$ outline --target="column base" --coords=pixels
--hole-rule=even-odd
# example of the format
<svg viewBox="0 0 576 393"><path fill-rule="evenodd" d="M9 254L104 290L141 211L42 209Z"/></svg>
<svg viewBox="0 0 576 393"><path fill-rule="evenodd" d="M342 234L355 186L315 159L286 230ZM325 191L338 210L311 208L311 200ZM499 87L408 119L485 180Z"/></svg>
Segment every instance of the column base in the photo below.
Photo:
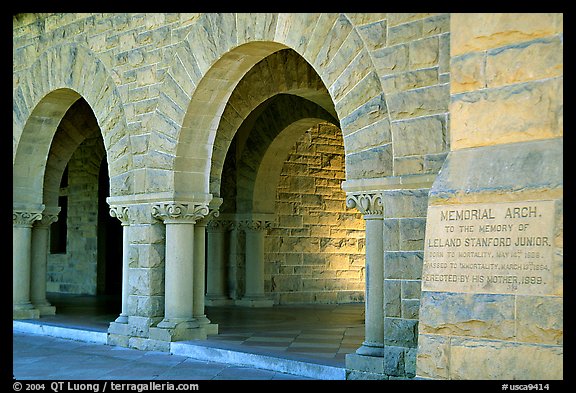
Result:
<svg viewBox="0 0 576 393"><path fill-rule="evenodd" d="M196 320L168 319L164 319L155 327L150 327L149 331L151 340L156 340L169 342L178 341L184 341L200 339L206 339L207 337L206 331Z"/></svg>
<svg viewBox="0 0 576 393"><path fill-rule="evenodd" d="M346 379L363 380L383 380L388 378L384 371L384 357L376 356L360 355L356 353L352 353L345 356L346 372Z"/></svg>
<svg viewBox="0 0 576 393"><path fill-rule="evenodd" d="M20 305L13 305L13 319L38 319L40 316L40 311L34 307L31 303Z"/></svg>
<svg viewBox="0 0 576 393"><path fill-rule="evenodd" d="M126 315L120 314L116 319L114 322L118 324L128 324L128 316Z"/></svg>
<svg viewBox="0 0 576 393"><path fill-rule="evenodd" d="M39 314L40 316L44 316L55 315L56 313L56 307L51 305L50 303L46 301L47 302L37 303L33 302L33 306L38 310L39 310Z"/></svg>
<svg viewBox="0 0 576 393"><path fill-rule="evenodd" d="M364 341L361 346L355 352L356 354L364 356L380 357L384 357L385 353L384 344L372 342Z"/></svg>
<svg viewBox="0 0 576 393"><path fill-rule="evenodd" d="M357 350L356 353L347 354L345 358L347 379L412 379L414 375L406 370L409 360L406 356L407 348L392 346L388 346L380 347L381 351L363 343L362 347ZM382 356L368 355L359 354L362 352L370 352L375 353L382 353Z"/></svg>
<svg viewBox="0 0 576 393"><path fill-rule="evenodd" d="M241 299L239 299L235 301L235 305L236 305L244 307L259 307L257 308L272 307L274 304L274 300L263 297L257 296L259 297L245 297Z"/></svg>
<svg viewBox="0 0 576 393"><path fill-rule="evenodd" d="M125 347L129 347L130 331L130 327L127 322L128 320L126 316L126 323L122 323L118 322L119 317L113 322L110 323L108 330L108 337L107 342L109 345L113 345Z"/></svg>
<svg viewBox="0 0 576 393"><path fill-rule="evenodd" d="M234 304L234 300L222 296L206 296L205 299L205 306L221 306L232 305Z"/></svg>
<svg viewBox="0 0 576 393"><path fill-rule="evenodd" d="M217 335L218 333L218 324L214 324L204 315L200 316L194 316L194 317L198 322L200 326L200 327L204 329L207 335Z"/></svg>

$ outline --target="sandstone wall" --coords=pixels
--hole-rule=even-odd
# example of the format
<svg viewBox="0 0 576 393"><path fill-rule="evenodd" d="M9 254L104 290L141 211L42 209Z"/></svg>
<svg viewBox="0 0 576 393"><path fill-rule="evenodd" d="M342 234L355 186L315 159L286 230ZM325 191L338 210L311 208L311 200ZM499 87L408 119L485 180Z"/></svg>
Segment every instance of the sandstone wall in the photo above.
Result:
<svg viewBox="0 0 576 393"><path fill-rule="evenodd" d="M451 150L430 192L418 342L417 375L424 378L449 379L563 379L563 373L563 104L563 14L451 14L451 97L450 108ZM462 253L458 242L471 237L486 239L492 236L482 232L482 225L495 220L508 226L494 226L493 238L509 240L514 245L519 238L546 238L546 242L523 247L481 246L474 248L475 254ZM485 220L456 220L454 226L447 220L442 221L441 212L491 209ZM440 269L430 262L454 264L454 270ZM506 214L524 208L534 214ZM461 256L449 260L445 257L450 251ZM440 249L443 240L450 240L454 243ZM462 268L462 264L474 267L474 272Z"/></svg>
<svg viewBox="0 0 576 393"><path fill-rule="evenodd" d="M328 123L322 123L307 131L291 150L282 170L276 196L276 208L277 220L266 236L265 257L266 290L270 291L276 303L342 303L364 301L364 221L358 211L346 209L345 200L346 196L340 185L344 177L344 151L340 129Z"/></svg>

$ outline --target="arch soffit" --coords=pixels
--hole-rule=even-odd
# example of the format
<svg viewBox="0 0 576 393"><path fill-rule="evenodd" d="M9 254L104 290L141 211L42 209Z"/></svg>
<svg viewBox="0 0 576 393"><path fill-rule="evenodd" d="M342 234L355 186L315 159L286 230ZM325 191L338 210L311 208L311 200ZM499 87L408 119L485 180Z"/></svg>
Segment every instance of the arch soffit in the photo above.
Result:
<svg viewBox="0 0 576 393"><path fill-rule="evenodd" d="M163 142L151 147L175 156L173 186L165 185L176 192L205 194L209 192L209 178L212 149L222 114L234 88L251 67L267 56L281 49L292 48L310 64L323 81L334 104L343 131L345 150L347 137L361 129L381 121L389 122L387 108L379 79L369 53L356 29L344 14L204 14L196 20L183 41L175 50L174 63L169 69L164 80L153 125L152 134L157 133ZM363 146L355 142L355 149L362 150Z"/></svg>
<svg viewBox="0 0 576 393"><path fill-rule="evenodd" d="M210 174L211 194L219 195L219 180L223 170L225 158L232 140L237 131L248 118L253 116L255 110L272 97L286 93L301 97L314 103L320 107L335 119L337 116L327 91L319 77L302 57L290 50L283 50L270 55L254 66L238 84L229 99L222 115L216 134L213 148Z"/></svg>
<svg viewBox="0 0 576 393"><path fill-rule="evenodd" d="M244 180L243 184L238 184L238 208L245 212L274 213L275 199L269 195L274 195L279 179L279 175L289 152L304 133L313 126L321 122L328 122L338 126L336 119L328 112L314 103L302 98L291 95L279 95L269 100L271 102L259 117L258 126L251 131L245 143L251 148L244 148L237 162L238 176ZM286 107L291 107L290 111L282 110Z"/></svg>
<svg viewBox="0 0 576 393"><path fill-rule="evenodd" d="M76 43L67 43L51 47L44 51L32 65L20 75L19 82L13 92L13 174L18 183L14 188L14 200L24 203L42 203L43 178L50 147L58 125L70 106L81 97L85 99L94 113L103 138L108 157L110 178L130 176L126 173L131 166L130 144L121 97L105 65L88 49ZM125 178L121 183L125 185L124 189L116 188L118 192L127 192L130 187L128 182ZM35 146L33 150L28 147Z"/></svg>

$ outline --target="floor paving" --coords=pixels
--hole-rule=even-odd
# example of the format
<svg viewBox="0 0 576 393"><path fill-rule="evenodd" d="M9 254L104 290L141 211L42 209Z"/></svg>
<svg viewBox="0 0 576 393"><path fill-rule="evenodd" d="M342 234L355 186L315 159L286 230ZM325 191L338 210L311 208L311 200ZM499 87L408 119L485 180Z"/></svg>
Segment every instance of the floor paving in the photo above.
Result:
<svg viewBox="0 0 576 393"><path fill-rule="evenodd" d="M164 352L148 351L77 341L55 337L25 333L14 331L13 336L13 377L17 380L128 380L267 380L309 380L310 378L250 367L245 367L223 363L197 360Z"/></svg>
<svg viewBox="0 0 576 393"><path fill-rule="evenodd" d="M276 306L269 308L249 308L233 306L206 307L206 314L211 321L219 325L219 335L209 335L207 340L196 340L173 345L172 353L147 351L104 345L108 326L119 314L117 299L109 297L63 296L53 294L49 299L57 308L57 315L26 321L14 321L13 353L14 375L17 379L134 379L157 380L173 379L224 380L282 380L344 379L345 355L354 351L361 345L364 333L364 304Z"/></svg>

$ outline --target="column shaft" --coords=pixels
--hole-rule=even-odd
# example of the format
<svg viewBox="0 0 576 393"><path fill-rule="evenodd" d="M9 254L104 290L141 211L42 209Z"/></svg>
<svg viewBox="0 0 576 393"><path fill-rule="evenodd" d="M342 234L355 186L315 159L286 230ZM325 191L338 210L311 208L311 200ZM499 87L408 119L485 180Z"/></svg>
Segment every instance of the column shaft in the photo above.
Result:
<svg viewBox="0 0 576 393"><path fill-rule="evenodd" d="M109 213L113 217L118 218L121 222L123 228L122 239L122 284L121 307L121 313L115 321L117 323L127 324L128 322L129 275L129 258L130 236L129 213L129 207L125 206L111 206Z"/></svg>
<svg viewBox="0 0 576 393"><path fill-rule="evenodd" d="M129 237L130 229L129 225L123 224L123 230L122 273L122 288L121 309L121 313L115 322L122 323L128 323L128 308L129 286L129 251L130 239Z"/></svg>
<svg viewBox="0 0 576 393"><path fill-rule="evenodd" d="M365 315L365 337L364 346L379 348L383 348L384 344L384 274L383 251L383 220L381 216L378 218L366 218L366 284Z"/></svg>
<svg viewBox="0 0 576 393"><path fill-rule="evenodd" d="M193 320L194 276L193 262L194 250L194 224L189 222L175 223L166 223L166 247L165 270L165 316L164 321L170 321L172 320L176 322Z"/></svg>
<svg viewBox="0 0 576 393"><path fill-rule="evenodd" d="M265 294L264 287L264 244L266 228L270 227L270 222L262 220L253 220L242 223L245 229L246 238L245 257L246 264L245 271L245 282L246 284L244 297L236 303L240 305L254 307L271 307L274 303L273 299L268 298Z"/></svg>
<svg viewBox="0 0 576 393"><path fill-rule="evenodd" d="M31 266L30 262L31 256L31 227L13 227L13 306L22 309L29 309L33 308L30 299L30 272Z"/></svg>
<svg viewBox="0 0 576 393"><path fill-rule="evenodd" d="M193 286L193 316L198 320L202 319L204 323L207 319L205 313L205 263L205 236L206 226L197 223L194 228L194 237Z"/></svg>
<svg viewBox="0 0 576 393"><path fill-rule="evenodd" d="M55 307L50 304L46 298L47 263L47 259L49 250L49 222L36 226L32 228L32 244L31 267L30 299L33 304L39 311L41 315L55 315Z"/></svg>
<svg viewBox="0 0 576 393"><path fill-rule="evenodd" d="M247 230L246 233L246 286L245 297L252 298L257 298L264 297L264 232L261 230Z"/></svg>
<svg viewBox="0 0 576 393"><path fill-rule="evenodd" d="M39 318L39 310L35 309L30 300L31 268L32 242L32 223L37 220L41 219L42 215L38 212L14 211L13 214L13 319L22 319Z"/></svg>
<svg viewBox="0 0 576 393"><path fill-rule="evenodd" d="M208 259L206 268L208 272L206 279L206 295L207 299L206 300L213 304L220 300L224 300L228 298L226 295L226 268L225 237L226 233L224 229L218 228L208 230Z"/></svg>

